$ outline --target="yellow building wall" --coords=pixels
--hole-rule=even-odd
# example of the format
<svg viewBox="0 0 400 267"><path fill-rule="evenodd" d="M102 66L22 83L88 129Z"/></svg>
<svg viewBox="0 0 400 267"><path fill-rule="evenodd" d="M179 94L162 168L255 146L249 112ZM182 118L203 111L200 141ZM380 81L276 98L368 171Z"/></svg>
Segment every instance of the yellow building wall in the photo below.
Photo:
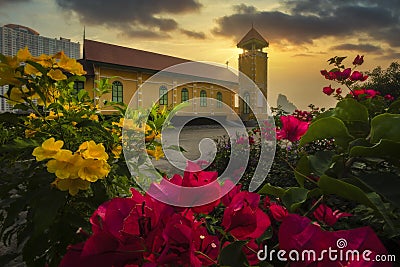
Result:
<svg viewBox="0 0 400 267"><path fill-rule="evenodd" d="M235 108L234 101L235 93L219 85L204 82L190 83L177 86L172 79L163 84L152 84L150 86L146 86L146 92L140 92L140 90L134 99L133 97L140 85L150 78L152 74L139 71L128 70L96 66L94 70L95 74L95 78L89 77L87 78L85 84L85 88L94 99L96 96L92 88L96 87L95 81L99 81L103 78L110 78L110 83L117 81L121 82L123 87L123 102L128 105L131 100L134 104L134 106L141 107L148 107L153 104L154 100L159 98L159 88L163 85L168 89L175 88L168 92L168 108L174 107L182 102L181 94L182 88L187 88L189 96L189 100L195 97L200 98L200 93L202 90L206 91L207 97L216 99L218 91L222 93L222 101L238 113L238 108ZM198 98L194 103L193 111L206 114L217 113L223 110L210 102L212 101L207 100L207 106L201 106ZM115 112L115 110L111 107L103 105L104 100L108 101L112 101L112 92L105 94L98 99L98 102L103 113L108 114Z"/></svg>

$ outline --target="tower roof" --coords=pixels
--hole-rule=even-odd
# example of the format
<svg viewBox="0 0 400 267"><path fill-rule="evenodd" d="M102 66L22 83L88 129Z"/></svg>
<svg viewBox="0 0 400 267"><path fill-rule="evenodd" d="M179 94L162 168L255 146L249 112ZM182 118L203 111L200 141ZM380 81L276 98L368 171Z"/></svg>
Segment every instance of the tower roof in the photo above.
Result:
<svg viewBox="0 0 400 267"><path fill-rule="evenodd" d="M238 48L251 49L254 43L256 49L261 49L269 46L269 43L263 38L259 32L252 27L246 35L238 42L237 46Z"/></svg>

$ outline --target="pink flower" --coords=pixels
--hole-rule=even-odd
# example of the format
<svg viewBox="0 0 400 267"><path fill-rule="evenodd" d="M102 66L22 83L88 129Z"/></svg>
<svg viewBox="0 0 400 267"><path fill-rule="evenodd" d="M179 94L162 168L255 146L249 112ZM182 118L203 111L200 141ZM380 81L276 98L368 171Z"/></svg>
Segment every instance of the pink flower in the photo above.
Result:
<svg viewBox="0 0 400 267"><path fill-rule="evenodd" d="M314 217L319 221L324 223L329 226L333 226L340 218L352 216L352 214L344 212L340 212L339 210L332 211L332 209L326 205L324 204L320 204L317 209L313 212Z"/></svg>
<svg viewBox="0 0 400 267"><path fill-rule="evenodd" d="M325 231L318 226L312 223L308 218L300 216L296 214L290 214L285 218L280 227L278 235L280 248L287 252L295 250L301 255L303 251L315 251L317 258L307 257L302 261L301 256L299 261L288 263L292 266L298 267L313 266L322 267L329 266L391 266L391 262L380 262L378 263L373 261L376 255L386 255L387 251L379 239L370 227L365 227L348 230L342 230L331 232ZM355 251L359 252L359 259L350 257L341 261L339 257L339 251L342 251L342 255L346 255L346 251ZM322 254L322 251L327 252L328 249L334 250L338 253L331 253L337 256L336 262L331 260L327 253ZM367 256L372 261L368 261L362 257L362 253L368 250L372 253ZM321 260L317 259L322 255L325 257Z"/></svg>
<svg viewBox="0 0 400 267"><path fill-rule="evenodd" d="M394 99L394 97L392 95L388 94L384 96L384 98L390 101L393 101Z"/></svg>
<svg viewBox="0 0 400 267"><path fill-rule="evenodd" d="M199 267L212 265L213 263L210 259L216 261L219 251L219 239L215 236L209 235L206 229L202 226L200 222L195 222L186 218L179 214L174 214L169 220L162 234L162 236L165 241L165 247L157 260L158 266L168 264L179 266L190 266ZM208 256L206 257L201 254L196 252L201 252Z"/></svg>
<svg viewBox="0 0 400 267"><path fill-rule="evenodd" d="M378 95L380 94L380 92L372 89L366 89L365 92L365 94L367 94L366 98L373 98Z"/></svg>
<svg viewBox="0 0 400 267"><path fill-rule="evenodd" d="M160 183L152 183L148 191L148 194L158 199L166 199L173 203L181 200L185 203L192 203L192 210L197 213L202 213L207 214L220 204L220 199L215 197L221 195L221 188L217 180L218 176L218 172L203 171L199 165L189 161L183 176L176 174L169 180L164 178ZM194 195L191 191L184 191L182 187L200 187ZM184 209L176 207L175 209L179 211ZM201 205L197 203L205 203L205 202L209 204ZM202 186L212 184L206 188Z"/></svg>
<svg viewBox="0 0 400 267"><path fill-rule="evenodd" d="M381 93L372 89L358 89L356 90L352 90L354 91L350 93L352 94L354 98L364 97L368 99L369 98L373 98Z"/></svg>
<svg viewBox="0 0 400 267"><path fill-rule="evenodd" d="M348 68L342 71L338 71L340 70L334 72L337 80L342 81L343 81L350 77L351 69L352 68Z"/></svg>
<svg viewBox="0 0 400 267"><path fill-rule="evenodd" d="M281 222L285 219L285 217L289 214L286 208L276 203L272 203L271 202L270 209L272 216L276 221Z"/></svg>
<svg viewBox="0 0 400 267"><path fill-rule="evenodd" d="M281 116L280 119L282 123L282 128L276 131L278 140L286 139L292 142L298 141L306 132L309 126L309 123L307 122L302 121L291 115L287 115L289 116Z"/></svg>
<svg viewBox="0 0 400 267"><path fill-rule="evenodd" d="M237 184L239 185L236 185L226 194L221 199L223 204L227 207L232 201L232 200L241 190L242 185L241 184ZM229 188L233 186L233 182L230 180L226 180L223 185L223 191L225 191L224 188Z"/></svg>
<svg viewBox="0 0 400 267"><path fill-rule="evenodd" d="M369 77L366 75L364 76L361 72L355 71L351 74L350 79L350 80L355 81L364 81Z"/></svg>
<svg viewBox="0 0 400 267"><path fill-rule="evenodd" d="M332 88L330 87L332 86L328 86L323 88L323 93L324 93L329 96L330 95L334 92L336 91Z"/></svg>
<svg viewBox="0 0 400 267"><path fill-rule="evenodd" d="M242 191L235 196L232 200L228 207L225 209L222 222L222 225L226 231L232 234L236 239L243 240L249 238L257 238L261 236L271 224L268 216L258 207L260 199L260 195L255 193L251 193L246 191Z"/></svg>
<svg viewBox="0 0 400 267"><path fill-rule="evenodd" d="M354 60L353 63L353 65L359 65L363 64L364 60L363 57L365 56L361 56L361 57L358 55L357 55Z"/></svg>

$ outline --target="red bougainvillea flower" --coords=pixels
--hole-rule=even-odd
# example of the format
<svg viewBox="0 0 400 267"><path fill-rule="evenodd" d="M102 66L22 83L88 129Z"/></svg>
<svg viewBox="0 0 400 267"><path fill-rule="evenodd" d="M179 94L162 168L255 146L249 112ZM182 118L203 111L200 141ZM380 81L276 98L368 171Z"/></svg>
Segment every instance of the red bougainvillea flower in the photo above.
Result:
<svg viewBox="0 0 400 267"><path fill-rule="evenodd" d="M387 251L374 232L371 227L364 227L355 229L335 231L333 232L325 231L318 226L311 223L310 219L294 214L290 214L285 218L280 227L278 235L280 249L287 251L286 256L289 260L288 254L292 251L297 251L300 256L299 261L290 262L290 266L300 267L307 266L329 267L338 266L355 266L359 267L370 266L391 266L391 262L376 262L372 261L378 255L386 255ZM316 252L316 258L310 257L301 258L302 252L311 250ZM346 251L358 251L360 256L358 260L350 256L346 259ZM330 248L336 252L331 255L336 256L336 260L331 260L328 251ZM372 253L367 253L369 260L362 257L362 253L368 250ZM339 251L342 251L342 260L340 260ZM322 254L323 259L319 260ZM325 250L324 254L321 252Z"/></svg>
<svg viewBox="0 0 400 267"><path fill-rule="evenodd" d="M364 60L363 57L365 56L361 56L357 55L354 60L353 63L353 65L359 65L363 64Z"/></svg>
<svg viewBox="0 0 400 267"><path fill-rule="evenodd" d="M276 203L271 203L269 208L273 218L277 221L280 222L282 222L289 213L288 212L286 208Z"/></svg>
<svg viewBox="0 0 400 267"><path fill-rule="evenodd" d="M332 88L330 87L332 86L328 86L323 88L323 93L324 93L329 96L330 95L334 92L336 91Z"/></svg>
<svg viewBox="0 0 400 267"><path fill-rule="evenodd" d="M337 88L336 90L336 94L340 95L342 93L342 89L341 88Z"/></svg>
<svg viewBox="0 0 400 267"><path fill-rule="evenodd" d="M233 198L240 192L241 192L242 185L240 184L233 186L233 182L230 180L226 180L223 185L223 188L229 188L233 187L229 192L222 197L222 203L227 207L231 203ZM223 191L228 191L224 189L223 189Z"/></svg>
<svg viewBox="0 0 400 267"><path fill-rule="evenodd" d="M251 192L243 191L235 195L228 207L225 209L222 222L222 225L226 231L232 234L236 239L243 240L249 238L257 238L261 236L270 225L270 220L268 216L258 207L260 199L260 195Z"/></svg>
<svg viewBox="0 0 400 267"><path fill-rule="evenodd" d="M217 237L209 235L206 229L198 222L194 222L179 214L174 214L169 220L162 234L166 245L157 261L158 266L168 264L176 266L190 266L199 267L212 265L216 260L219 253L219 241ZM206 257L202 255L202 254L208 255Z"/></svg>
<svg viewBox="0 0 400 267"><path fill-rule="evenodd" d="M393 101L394 99L394 97L392 95L388 94L384 96L384 98L390 101Z"/></svg>
<svg viewBox="0 0 400 267"><path fill-rule="evenodd" d="M289 115L287 116L281 116L280 119L282 123L282 128L276 131L278 140L286 139L292 142L298 141L305 133L307 130L309 126L309 122L305 122L300 120L293 116Z"/></svg>
<svg viewBox="0 0 400 267"><path fill-rule="evenodd" d="M373 98L378 95L380 94L380 92L372 89L356 89L358 90L354 90L351 92L351 96L352 94L354 98L363 98L361 97L368 98Z"/></svg>
<svg viewBox="0 0 400 267"><path fill-rule="evenodd" d="M220 203L220 199L215 197L221 195L221 187L217 181L218 176L218 172L203 171L199 165L189 161L183 176L176 174L170 179L163 179L159 184L152 183L147 193L157 199L170 199L172 203L182 200L182 202L189 202L194 206L191 208L194 212L207 214L213 210ZM212 183L211 187L199 189L199 193L194 194L190 192L182 190L182 187L201 187ZM202 203L207 202L207 199L211 199L208 204L196 206L196 203ZM176 207L175 209L181 211L184 209Z"/></svg>
<svg viewBox="0 0 400 267"><path fill-rule="evenodd" d="M319 221L329 226L333 226L340 218L352 216L352 214L344 212L340 212L339 210L332 211L332 209L326 205L324 204L320 204L317 209L313 212L314 217Z"/></svg>
<svg viewBox="0 0 400 267"><path fill-rule="evenodd" d="M355 81L365 81L368 77L367 75L363 75L362 73L358 71L355 71L351 74L350 79L350 80Z"/></svg>
<svg viewBox="0 0 400 267"><path fill-rule="evenodd" d="M321 70L321 74L326 78L324 79L332 80L336 79L337 75L336 77L336 72L329 72L325 70Z"/></svg>
<svg viewBox="0 0 400 267"><path fill-rule="evenodd" d="M351 69L352 68L348 68L342 71L336 71L334 72L337 80L342 81L343 81L349 78L350 77Z"/></svg>

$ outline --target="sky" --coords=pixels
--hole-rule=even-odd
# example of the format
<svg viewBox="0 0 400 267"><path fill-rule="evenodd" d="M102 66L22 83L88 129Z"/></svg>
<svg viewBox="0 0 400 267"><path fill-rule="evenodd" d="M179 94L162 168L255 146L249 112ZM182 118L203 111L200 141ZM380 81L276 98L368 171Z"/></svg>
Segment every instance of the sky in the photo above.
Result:
<svg viewBox="0 0 400 267"><path fill-rule="evenodd" d="M268 103L275 107L278 94L283 94L300 109L306 109L310 103L322 107L329 107L335 103L334 99L323 94L322 87L330 84L337 89L336 84L326 80L319 73L321 69L330 69L327 60L334 56L349 56L344 62L350 67L353 59L357 54L364 55L365 63L358 69L362 71L371 70L377 66L387 68L392 61L400 61L400 0L253 0L249 1L233 0L117 0L110 1L86 0L0 0L0 25L11 23L27 26L39 32L42 36L58 38L63 37L82 44L84 27L88 39L200 61L209 61L224 64L227 60L232 68L237 68L238 54L242 51L236 47L237 42L248 32L252 24L269 43L269 47L265 50L268 54Z"/></svg>

